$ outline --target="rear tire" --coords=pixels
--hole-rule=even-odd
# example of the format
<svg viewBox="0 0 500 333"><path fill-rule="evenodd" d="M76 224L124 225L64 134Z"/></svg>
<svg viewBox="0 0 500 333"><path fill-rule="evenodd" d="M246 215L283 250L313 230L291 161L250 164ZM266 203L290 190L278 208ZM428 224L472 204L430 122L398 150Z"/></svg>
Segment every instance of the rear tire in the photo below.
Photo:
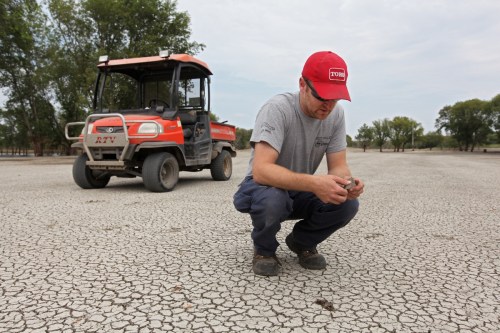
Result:
<svg viewBox="0 0 500 333"><path fill-rule="evenodd" d="M110 179L110 175L105 175L104 172L95 171L91 169L85 163L89 160L87 154L81 154L75 161L73 165L73 179L77 185L84 189L89 189L104 188L108 183Z"/></svg>
<svg viewBox="0 0 500 333"><path fill-rule="evenodd" d="M162 152L149 155L144 162L142 170L142 175L144 184L147 189L153 192L167 192L173 190L177 183L179 178L179 166L176 158L171 154L166 152Z"/></svg>
<svg viewBox="0 0 500 333"><path fill-rule="evenodd" d="M217 181L225 181L229 180L232 174L232 161L231 154L226 150L222 150L220 154L213 160L210 167L211 173L212 178Z"/></svg>

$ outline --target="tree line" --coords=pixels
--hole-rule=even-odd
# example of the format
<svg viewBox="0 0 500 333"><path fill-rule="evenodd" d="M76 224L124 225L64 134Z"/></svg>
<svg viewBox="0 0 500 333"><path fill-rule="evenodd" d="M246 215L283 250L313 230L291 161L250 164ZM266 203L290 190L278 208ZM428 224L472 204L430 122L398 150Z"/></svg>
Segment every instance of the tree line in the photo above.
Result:
<svg viewBox="0 0 500 333"><path fill-rule="evenodd" d="M190 19L188 13L178 11L176 0L83 0L79 1L65 0L1 0L0 6L0 88L7 98L4 108L0 108L0 153L32 150L36 156L41 156L47 150L66 154L70 153L70 143L64 138L64 127L67 122L82 121L90 113L97 59L101 55L107 55L111 58L125 58L158 54L159 49L165 49L175 53L186 53L194 55L204 49L205 45L191 40Z"/></svg>
<svg viewBox="0 0 500 333"><path fill-rule="evenodd" d="M350 137L348 140L351 146L356 145L365 151L370 147L376 147L380 150L390 147L397 151L402 151L406 148L426 148L431 149L435 147L454 148L464 151L473 151L481 144L500 144L500 93L489 101L474 99L456 103L451 106L445 106L439 112L435 124L436 130L424 134L424 130L420 123L408 117L398 116L393 118L373 121L371 126L364 124L359 128L354 143Z"/></svg>

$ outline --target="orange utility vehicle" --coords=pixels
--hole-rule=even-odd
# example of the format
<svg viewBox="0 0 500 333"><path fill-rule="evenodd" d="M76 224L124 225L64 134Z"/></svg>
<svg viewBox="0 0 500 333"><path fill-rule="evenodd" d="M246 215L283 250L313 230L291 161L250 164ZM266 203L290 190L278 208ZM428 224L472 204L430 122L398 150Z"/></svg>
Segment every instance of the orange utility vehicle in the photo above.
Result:
<svg viewBox="0 0 500 333"><path fill-rule="evenodd" d="M213 180L228 180L232 173L232 157L237 156L234 144L236 133L234 126L210 120L210 78L211 72L207 64L192 56L185 54L169 54L162 51L158 56L113 60L109 60L107 56L100 57L94 95L93 106L94 112L83 122L67 123L65 130L67 140L78 140L71 146L82 151L73 166L73 177L76 184L85 189L106 187L111 176L124 177L142 177L146 188L155 192L171 191L177 184L179 177L179 171L198 171L210 169ZM76 132L78 126L83 126L82 134Z"/></svg>

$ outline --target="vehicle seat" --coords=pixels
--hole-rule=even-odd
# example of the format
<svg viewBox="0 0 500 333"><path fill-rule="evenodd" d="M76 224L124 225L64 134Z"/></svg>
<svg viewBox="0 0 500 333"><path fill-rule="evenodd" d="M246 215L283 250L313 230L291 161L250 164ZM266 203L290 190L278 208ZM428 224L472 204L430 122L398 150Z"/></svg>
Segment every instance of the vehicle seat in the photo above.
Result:
<svg viewBox="0 0 500 333"><path fill-rule="evenodd" d="M183 127L183 134L185 138L189 138L193 136L195 124L197 123L197 118L196 111L187 111L181 112L183 111L179 112L179 116L181 123Z"/></svg>

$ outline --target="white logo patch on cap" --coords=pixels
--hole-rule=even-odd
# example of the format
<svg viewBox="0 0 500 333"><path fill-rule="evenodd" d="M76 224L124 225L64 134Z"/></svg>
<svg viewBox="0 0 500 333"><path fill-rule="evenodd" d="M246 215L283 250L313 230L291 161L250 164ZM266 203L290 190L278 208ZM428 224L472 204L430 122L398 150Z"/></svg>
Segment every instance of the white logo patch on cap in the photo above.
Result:
<svg viewBox="0 0 500 333"><path fill-rule="evenodd" d="M329 79L335 81L346 81L345 69L343 68L330 68L329 71Z"/></svg>

